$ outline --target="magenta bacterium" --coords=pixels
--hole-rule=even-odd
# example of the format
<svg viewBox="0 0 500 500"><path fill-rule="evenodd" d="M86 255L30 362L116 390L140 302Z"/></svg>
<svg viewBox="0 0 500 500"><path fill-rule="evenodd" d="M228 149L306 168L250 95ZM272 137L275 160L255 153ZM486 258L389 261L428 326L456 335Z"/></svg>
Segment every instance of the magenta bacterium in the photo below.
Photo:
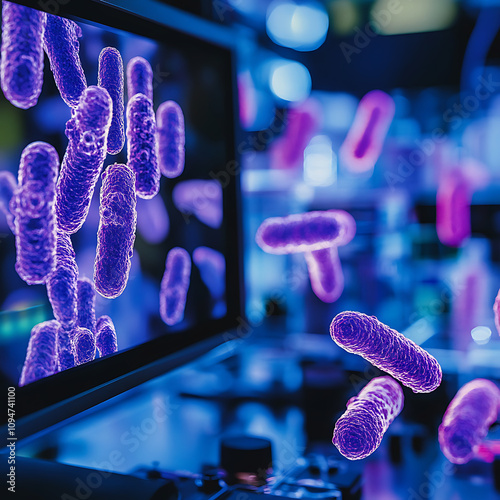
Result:
<svg viewBox="0 0 500 500"><path fill-rule="evenodd" d="M172 194L174 203L178 210L187 215L193 214L202 222L210 227L216 229L221 226L223 218L223 209L222 188L219 182L215 180L201 180L195 179L180 182L175 186Z"/></svg>
<svg viewBox="0 0 500 500"><path fill-rule="evenodd" d="M496 297L493 308L495 325L498 333L500 334L500 289Z"/></svg>
<svg viewBox="0 0 500 500"><path fill-rule="evenodd" d="M350 170L354 172L366 172L372 170L381 153L384 142L395 112L395 105L393 99L387 94L379 90L373 90L365 95L359 103L353 123L340 149L340 158L343 164Z"/></svg>
<svg viewBox="0 0 500 500"><path fill-rule="evenodd" d="M344 287L344 276L336 245L329 248L304 253L307 265L312 289L317 297L325 303L331 303L336 301L342 294Z"/></svg>
<svg viewBox="0 0 500 500"><path fill-rule="evenodd" d="M50 61L50 65L56 85L59 90L61 96L68 106L75 108L79 103L80 97L87 86L86 78L80 61L79 52L79 43L78 39L83 35L81 29L74 21L49 14L47 14L47 21L44 36L44 48Z"/></svg>
<svg viewBox="0 0 500 500"><path fill-rule="evenodd" d="M106 89L95 86L90 86L83 92L80 102L73 115L66 125L66 134L69 140L66 152L62 162L60 175L57 183L56 210L59 228L71 234L77 232L83 224L87 216L95 186L101 172L106 155L106 143L111 122L112 108L112 101Z"/></svg>
<svg viewBox="0 0 500 500"><path fill-rule="evenodd" d="M2 5L2 35L0 75L1 79L1 86L5 96L10 103L19 108L26 109L35 106L42 89L43 81L43 39L46 21L46 13L3 0Z"/></svg>
<svg viewBox="0 0 500 500"><path fill-rule="evenodd" d="M115 155L121 152L125 143L124 118L124 77L123 62L120 54L118 50L112 47L106 47L101 52L99 57L98 72L98 86L105 88L108 92L111 98L113 104L112 119L107 140L107 153Z"/></svg>
<svg viewBox="0 0 500 500"><path fill-rule="evenodd" d="M95 300L95 288L93 282L89 279L84 277L77 280L77 326L87 329L95 335L96 331Z"/></svg>
<svg viewBox="0 0 500 500"><path fill-rule="evenodd" d="M96 329L96 346L100 356L101 357L107 356L114 353L118 350L116 331L113 322L109 316L103 315L97 320Z"/></svg>
<svg viewBox="0 0 500 500"><path fill-rule="evenodd" d="M47 280L47 292L50 303L51 303L54 316L63 328L72 328L75 323L77 315L77 291L78 269L75 258L75 254L70 237L67 233L59 230L57 232L56 257L56 266L54 271Z"/></svg>
<svg viewBox="0 0 500 500"><path fill-rule="evenodd" d="M128 280L135 237L137 215L136 210L135 177L132 171L127 165L119 164L113 164L106 169L102 176L102 183L100 197L100 219L97 237L97 245L94 269L94 280L96 291L106 298L116 298L124 291Z"/></svg>
<svg viewBox="0 0 500 500"><path fill-rule="evenodd" d="M13 233L15 232L14 217L10 207L10 203L14 196L15 192L17 188L17 182L15 176L9 171L0 171L0 209L5 215L9 226Z"/></svg>
<svg viewBox="0 0 500 500"><path fill-rule="evenodd" d="M96 343L95 338L92 332L86 328L76 326L74 330L73 335L73 339L75 358L75 365L79 365L94 360L96 355Z"/></svg>
<svg viewBox="0 0 500 500"><path fill-rule="evenodd" d="M31 331L31 333L26 356L19 383L20 387L37 380L53 374L58 371L58 364L56 343L59 325L56 320L51 320L35 325Z"/></svg>
<svg viewBox="0 0 500 500"><path fill-rule="evenodd" d="M14 216L17 258L16 263L16 270L21 278L28 284L44 284L55 267L56 235L56 220L54 211L55 189L55 182L58 171L59 161L57 153L53 146L43 142L34 142L27 146L22 153L18 175L18 182L19 186L11 202L10 206Z"/></svg>
<svg viewBox="0 0 500 500"><path fill-rule="evenodd" d="M474 455L478 447L486 436L491 425L496 421L500 405L500 389L492 382L485 379L476 379L462 386L453 399L444 414L442 423L439 428L438 436L441 449L450 462L457 464L467 463Z"/></svg>
<svg viewBox="0 0 500 500"><path fill-rule="evenodd" d="M404 402L403 392L399 384L388 376L383 376L371 380L361 391L357 396L350 399L347 404L347 411L336 421L332 442L337 447L341 454L350 460L356 460L365 458L373 453L379 446L385 433L389 426L402 410Z"/></svg>
<svg viewBox="0 0 500 500"><path fill-rule="evenodd" d="M161 197L158 196L146 201L140 198L137 199L137 227L139 232L145 241L152 244L157 244L161 242L168 236L170 228L170 220L167 210Z"/></svg>
<svg viewBox="0 0 500 500"><path fill-rule="evenodd" d="M397 331L380 322L377 318L353 311L344 311L335 316L330 327L330 333L333 340L341 347L348 352L359 355L380 369L388 373L416 393L426 393L434 391L441 384L442 374L441 367L435 358L415 343Z"/></svg>
<svg viewBox="0 0 500 500"><path fill-rule="evenodd" d="M458 247L470 236L471 232L470 210L471 194L468 182L460 170L454 169L443 176L439 184L436 201L436 228L439 239L443 244L453 247Z"/></svg>
<svg viewBox="0 0 500 500"><path fill-rule="evenodd" d="M59 325L57 336L57 349L58 371L62 371L71 368L75 366L75 352L73 339L75 334L75 329L79 327L74 326L70 327L66 327L62 325Z"/></svg>
<svg viewBox="0 0 500 500"><path fill-rule="evenodd" d="M150 63L145 59L139 56L137 56L130 60L127 65L127 86L128 98L129 100L135 95L140 93L144 95L153 102L153 72Z"/></svg>
<svg viewBox="0 0 500 500"><path fill-rule="evenodd" d="M171 101L166 101L161 104L157 110L156 116L157 120L159 162L161 173L168 178L175 178L182 174L184 169L185 155L185 133L184 116L181 108L178 103Z"/></svg>
<svg viewBox="0 0 500 500"><path fill-rule="evenodd" d="M169 251L166 260L165 272L161 283L160 292L160 314L162 319L166 324L171 326L180 322L184 317L184 313L187 294L190 282L191 268L191 260L187 251L183 248L175 247Z"/></svg>
<svg viewBox="0 0 500 500"><path fill-rule="evenodd" d="M226 264L224 256L222 253L208 247L200 246L193 251L193 261L199 270L202 280L209 290L213 298L217 300L224 297L226 288Z"/></svg>
<svg viewBox="0 0 500 500"><path fill-rule="evenodd" d="M127 115L128 165L135 174L135 183L136 193L138 197L146 199L152 198L158 193L160 186L160 172L158 164L156 126L155 116L152 101L143 94L139 93L130 98L127 105Z"/></svg>

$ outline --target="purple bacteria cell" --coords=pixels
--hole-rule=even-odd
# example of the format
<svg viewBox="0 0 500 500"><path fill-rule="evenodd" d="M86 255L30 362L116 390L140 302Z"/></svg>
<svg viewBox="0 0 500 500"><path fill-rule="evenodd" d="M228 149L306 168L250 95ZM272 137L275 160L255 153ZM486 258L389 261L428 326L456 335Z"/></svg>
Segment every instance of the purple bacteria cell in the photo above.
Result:
<svg viewBox="0 0 500 500"><path fill-rule="evenodd" d="M496 421L498 412L500 408L500 389L491 381L484 379L475 379L462 387L453 399L445 412L442 423L439 428L438 436L441 450L451 463L458 464L467 463L474 455L478 447L486 436L491 425Z"/></svg>
<svg viewBox="0 0 500 500"><path fill-rule="evenodd" d="M334 246L329 248L317 250L310 252L305 252L305 257L307 265L312 289L317 297L325 303L331 303L336 301L342 294L344 287L344 278L337 247Z"/></svg>
<svg viewBox="0 0 500 500"><path fill-rule="evenodd" d="M3 0L2 5L2 37L0 74L1 78L1 86L5 96L11 104L19 108L26 109L35 106L42 89L43 81L43 39L46 21L46 13Z"/></svg>
<svg viewBox="0 0 500 500"><path fill-rule="evenodd" d="M44 284L55 267L56 235L56 223L54 210L55 190L55 180L57 175L59 163L57 152L51 145L41 142L36 142L27 146L22 153L18 175L19 187L11 201L10 205L14 220L17 259L16 264L16 270L21 278L28 284Z"/></svg>
<svg viewBox="0 0 500 500"><path fill-rule="evenodd" d="M404 401L403 391L397 382L387 376L372 379L361 391L357 396L350 399L347 404L347 410L336 422L332 441L342 455L351 460L363 459L372 454L379 446L385 433L389 426L402 410Z"/></svg>
<svg viewBox="0 0 500 500"><path fill-rule="evenodd" d="M14 196L15 192L17 188L17 182L15 176L9 171L0 171L0 209L5 215L9 226L13 233L15 232L14 217L11 211L10 203Z"/></svg>
<svg viewBox="0 0 500 500"><path fill-rule="evenodd" d="M94 281L96 290L103 296L109 298L114 298L119 296L125 288L128 280L135 237L137 215L136 210L135 178L133 172L128 166L121 164L113 164L106 169L102 176L103 180L100 195L100 219L97 238L97 247L94 268Z"/></svg>
<svg viewBox="0 0 500 500"><path fill-rule="evenodd" d="M125 143L124 120L124 77L123 62L120 54L118 50L112 47L106 47L101 52L99 57L98 74L98 86L105 88L108 92L111 98L113 104L112 119L107 141L107 153L115 155L121 152Z"/></svg>
<svg viewBox="0 0 500 500"><path fill-rule="evenodd" d="M54 271L47 280L47 294L53 310L54 316L64 328L72 328L75 323L77 315L77 290L78 268L75 259L75 253L71 241L70 236L65 232L58 230L57 233L56 256L56 266Z"/></svg>
<svg viewBox="0 0 500 500"><path fill-rule="evenodd" d="M152 198L158 193L160 186L160 171L158 166L157 153L157 143L155 118L152 101L140 93L135 95L128 101L127 108L127 129L128 151L128 166L132 169L135 174L135 187L137 196L141 198L148 199Z"/></svg>
<svg viewBox="0 0 500 500"><path fill-rule="evenodd" d="M75 327L66 327L60 324L57 334L57 349L58 371L62 371L75 366L75 353L73 340L75 333Z"/></svg>
<svg viewBox="0 0 500 500"><path fill-rule="evenodd" d="M163 321L170 326L177 324L183 320L187 294L190 282L191 266L191 260L187 251L183 248L175 247L169 251L166 260L165 272L161 283L160 294L160 314Z"/></svg>
<svg viewBox="0 0 500 500"><path fill-rule="evenodd" d="M214 299L219 299L224 297L226 288L226 263L223 254L211 248L202 246L197 248L193 252L193 260L195 264L199 269L202 280L210 291L211 294Z"/></svg>
<svg viewBox="0 0 500 500"><path fill-rule="evenodd" d="M51 320L39 324L33 327L28 345L27 352L19 383L20 387L37 380L53 374L58 371L57 349L56 345L59 325L56 320Z"/></svg>
<svg viewBox="0 0 500 500"><path fill-rule="evenodd" d="M157 244L161 242L168 236L170 228L170 219L166 208L161 197L157 196L149 200L145 201L140 198L137 199L137 224L138 230L145 241L152 244Z"/></svg>
<svg viewBox="0 0 500 500"><path fill-rule="evenodd" d="M426 393L434 391L441 384L442 374L441 368L436 359L419 346L397 331L378 321L375 317L352 311L344 311L335 316L330 327L330 333L333 340L341 347L348 352L360 355L375 366L391 375L416 393Z"/></svg>
<svg viewBox="0 0 500 500"><path fill-rule="evenodd" d="M346 212L338 210L315 211L299 214L293 214L288 216L268 218L260 225L255 237L257 243L265 252L273 254L284 254L310 252L327 248L334 246L346 244L353 236L355 232L355 223L353 218Z"/></svg>
<svg viewBox="0 0 500 500"><path fill-rule="evenodd" d="M145 59L139 56L130 60L127 65L127 84L128 98L129 100L135 95L140 93L144 95L153 102L153 72L150 63Z"/></svg>
<svg viewBox="0 0 500 500"><path fill-rule="evenodd" d="M112 108L112 101L106 89L95 86L90 86L85 90L72 118L66 123L66 134L69 140L66 152L63 159L56 190L56 211L59 228L71 234L77 232L83 224L87 216L96 183L101 172L106 155L106 143L111 122Z"/></svg>
<svg viewBox="0 0 500 500"><path fill-rule="evenodd" d="M157 111L158 145L158 149L161 173L168 178L175 178L182 174L184 169L185 155L185 134L184 117L181 107L175 101L166 101L160 105Z"/></svg>
<svg viewBox="0 0 500 500"><path fill-rule="evenodd" d="M50 61L50 65L56 85L59 90L61 96L68 106L75 108L79 104L80 98L87 86L86 78L79 57L79 43L78 39L83 35L81 29L74 21L49 14L47 14L47 18L46 27L44 35L44 48Z"/></svg>
<svg viewBox="0 0 500 500"><path fill-rule="evenodd" d="M77 283L77 326L90 330L95 336L96 328L95 303L95 288L93 282L87 278L80 278Z"/></svg>
<svg viewBox="0 0 500 500"><path fill-rule="evenodd" d="M75 356L75 365L79 365L94 360L96 355L96 343L95 338L92 332L86 328L76 327L74 331L74 335L73 339Z"/></svg>
<svg viewBox="0 0 500 500"><path fill-rule="evenodd" d="M96 328L97 333L96 336L96 346L99 352L100 357L108 356L118 351L117 337L114 325L110 317L103 314L97 321Z"/></svg>

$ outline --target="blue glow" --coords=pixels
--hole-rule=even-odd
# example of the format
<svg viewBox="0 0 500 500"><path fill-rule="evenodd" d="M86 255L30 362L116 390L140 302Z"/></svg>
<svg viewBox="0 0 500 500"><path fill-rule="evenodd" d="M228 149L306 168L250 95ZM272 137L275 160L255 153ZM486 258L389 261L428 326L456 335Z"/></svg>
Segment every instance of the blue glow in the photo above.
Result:
<svg viewBox="0 0 500 500"><path fill-rule="evenodd" d="M332 143L328 136L320 135L312 138L304 152L304 182L309 185L314 186L328 186L332 184L336 181L337 171L337 158L332 148Z"/></svg>
<svg viewBox="0 0 500 500"><path fill-rule="evenodd" d="M316 2L311 2L299 5L291 1L278 0L269 5L266 26L268 35L276 44L294 49L298 51L311 51L316 49L324 43L327 35L329 24L328 14L323 6Z"/></svg>
<svg viewBox="0 0 500 500"><path fill-rule="evenodd" d="M282 60L273 64L270 74L270 88L274 95L283 100L293 102L301 101L307 98L311 91L311 78L308 69L300 63L295 61Z"/></svg>

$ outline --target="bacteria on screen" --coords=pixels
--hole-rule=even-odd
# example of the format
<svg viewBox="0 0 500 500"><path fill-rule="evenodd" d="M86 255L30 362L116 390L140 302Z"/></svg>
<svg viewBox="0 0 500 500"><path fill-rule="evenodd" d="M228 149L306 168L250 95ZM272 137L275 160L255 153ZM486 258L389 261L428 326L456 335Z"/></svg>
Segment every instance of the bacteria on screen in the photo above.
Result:
<svg viewBox="0 0 500 500"><path fill-rule="evenodd" d="M79 365L94 360L96 355L96 343L94 335L91 331L86 328L76 326L73 332L73 339L75 358L75 365Z"/></svg>
<svg viewBox="0 0 500 500"><path fill-rule="evenodd" d="M106 169L102 176L102 183L100 195L100 218L97 239L97 245L94 269L94 280L96 291L106 298L114 298L119 296L125 289L128 279L135 236L137 215L136 214L135 176L128 166L121 164L113 164Z"/></svg>
<svg viewBox="0 0 500 500"><path fill-rule="evenodd" d="M368 172L372 170L381 153L384 141L395 113L395 105L393 99L385 93L379 90L373 90L366 94L359 103L353 123L339 151L341 161L348 169L354 172Z"/></svg>
<svg viewBox="0 0 500 500"><path fill-rule="evenodd" d="M112 118L107 140L107 153L115 155L121 152L125 143L124 116L124 77L123 62L120 54L118 50L112 47L106 47L101 52L99 56L98 71L98 86L105 88L110 96L113 104Z"/></svg>
<svg viewBox="0 0 500 500"><path fill-rule="evenodd" d="M43 39L46 22L46 14L37 10L6 1L2 1L2 37L0 70L1 86L5 96L10 103L19 108L26 109L35 106L42 89L43 79L44 54L43 49Z"/></svg>
<svg viewBox="0 0 500 500"><path fill-rule="evenodd" d="M331 303L336 301L342 294L344 287L344 277L337 247L332 245L332 247L304 253L306 261L312 289L317 297L325 303Z"/></svg>
<svg viewBox="0 0 500 500"><path fill-rule="evenodd" d="M55 190L55 180L57 175L59 162L56 150L49 144L42 142L34 142L27 146L22 152L18 176L18 187L10 204L14 217L14 221L16 245L16 270L21 278L28 284L44 284L55 267L56 233L56 223L54 210Z"/></svg>
<svg viewBox="0 0 500 500"><path fill-rule="evenodd" d="M57 230L56 257L56 264L55 269L47 281L47 294L52 307L54 316L59 323L65 328L72 328L75 323L77 316L77 291L78 269L75 258L75 254L70 237L67 233Z"/></svg>
<svg viewBox="0 0 500 500"><path fill-rule="evenodd" d="M78 106L82 94L87 86L86 78L80 61L79 52L79 43L78 39L82 36L81 28L74 22L68 19L48 14L44 36L44 48L50 62L50 67L52 71L56 85L59 90L61 96L68 106L74 108Z"/></svg>
<svg viewBox="0 0 500 500"><path fill-rule="evenodd" d="M152 101L143 94L139 93L131 97L127 105L127 117L128 165L135 174L135 187L137 196L146 199L152 198L158 193L160 186L160 171L158 165L157 150L156 121Z"/></svg>
<svg viewBox="0 0 500 500"><path fill-rule="evenodd" d="M96 346L101 358L117 352L118 348L116 331L113 322L109 316L103 315L97 320L96 327Z"/></svg>
<svg viewBox="0 0 500 500"><path fill-rule="evenodd" d="M498 411L500 407L500 389L491 381L484 379L476 379L462 386L448 406L439 429L438 437L441 449L450 462L457 464L463 464L469 462L486 436L490 427L497 419Z"/></svg>
<svg viewBox="0 0 500 500"><path fill-rule="evenodd" d="M96 329L95 302L95 288L93 282L89 279L84 277L77 280L77 326L87 329L95 335Z"/></svg>
<svg viewBox="0 0 500 500"><path fill-rule="evenodd" d="M170 326L177 324L184 318L184 313L186 302L187 294L190 282L191 268L191 260L188 253L184 248L176 247L169 251L167 255L164 275L161 282L160 289L160 314L163 321Z"/></svg>
<svg viewBox="0 0 500 500"><path fill-rule="evenodd" d="M351 460L363 459L372 454L379 446L385 433L389 426L402 410L404 401L403 391L397 382L390 377L384 376L373 379L363 388L359 394L348 401L346 411L336 422L332 441L342 455Z"/></svg>
<svg viewBox="0 0 500 500"><path fill-rule="evenodd" d="M60 175L57 183L56 210L58 225L61 229L71 234L77 232L83 224L87 216L95 186L101 172L106 155L106 143L111 122L112 108L112 101L106 89L95 86L89 86L83 93L80 101L70 120L66 123L66 134L68 138L68 146L62 162Z"/></svg>
<svg viewBox="0 0 500 500"><path fill-rule="evenodd" d="M416 393L426 393L434 391L441 384L442 374L441 367L435 358L402 334L377 320L374 316L368 316L359 312L345 311L336 315L330 326L330 333L333 340L341 347L348 352L360 355L375 366L391 375Z"/></svg>
<svg viewBox="0 0 500 500"><path fill-rule="evenodd" d="M215 229L221 226L223 218L223 209L222 188L219 182L215 180L202 180L194 179L180 182L175 186L172 194L174 203L177 209L186 216L194 215L203 223Z"/></svg>
<svg viewBox="0 0 500 500"><path fill-rule="evenodd" d="M193 251L193 261L199 270L202 280L209 290L214 299L220 299L224 297L226 288L226 264L224 256L222 253L208 247L200 246Z"/></svg>
<svg viewBox="0 0 500 500"><path fill-rule="evenodd" d="M130 100L135 94L144 94L152 103L153 99L153 72L150 63L145 59L139 56L137 56L130 60L127 65L127 85L128 99Z"/></svg>
<svg viewBox="0 0 500 500"><path fill-rule="evenodd" d="M0 210L5 214L7 222L12 232L15 232L14 217L10 207L10 203L12 199L17 188L17 181L14 175L9 171L0 171Z"/></svg>
<svg viewBox="0 0 500 500"><path fill-rule="evenodd" d="M138 231L144 240L152 244L156 244L161 242L168 236L170 228L170 218L161 196L157 196L149 200L144 200L137 197L137 227Z"/></svg>
<svg viewBox="0 0 500 500"><path fill-rule="evenodd" d="M159 162L161 173L168 178L175 178L182 174L184 169L185 155L185 133L184 118L182 110L178 103L171 101L166 101L159 106L156 114L158 134L158 146Z"/></svg>
<svg viewBox="0 0 500 500"><path fill-rule="evenodd" d="M75 326L67 327L63 325L59 325L57 336L57 349L58 371L62 371L75 366L75 352L73 339L75 334Z"/></svg>

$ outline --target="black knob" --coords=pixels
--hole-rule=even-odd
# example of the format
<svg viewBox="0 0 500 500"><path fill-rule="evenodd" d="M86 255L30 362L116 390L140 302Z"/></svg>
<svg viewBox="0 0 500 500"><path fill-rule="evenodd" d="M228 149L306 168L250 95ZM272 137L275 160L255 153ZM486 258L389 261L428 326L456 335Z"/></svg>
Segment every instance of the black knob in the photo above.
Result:
<svg viewBox="0 0 500 500"><path fill-rule="evenodd" d="M260 476L265 475L265 471L272 467L272 456L271 443L268 439L250 436L234 436L222 439L220 451L220 465L229 475L234 476L240 473L248 473Z"/></svg>

